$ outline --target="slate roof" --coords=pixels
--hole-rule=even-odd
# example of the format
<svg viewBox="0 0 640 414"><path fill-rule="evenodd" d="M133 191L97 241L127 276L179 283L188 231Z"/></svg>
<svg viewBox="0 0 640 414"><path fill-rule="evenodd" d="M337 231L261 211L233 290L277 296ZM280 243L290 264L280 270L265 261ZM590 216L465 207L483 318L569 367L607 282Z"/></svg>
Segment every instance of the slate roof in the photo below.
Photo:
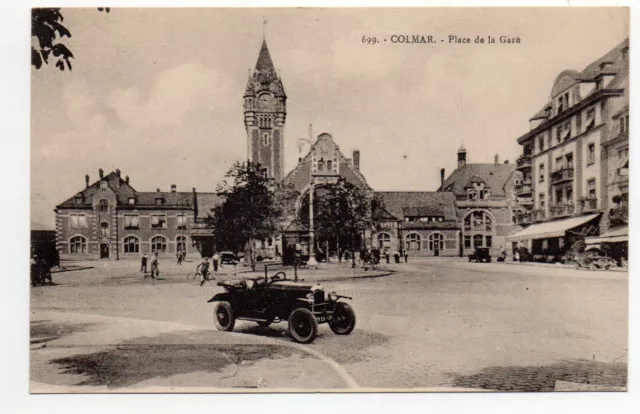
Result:
<svg viewBox="0 0 640 414"><path fill-rule="evenodd" d="M264 73L268 72L275 73L275 69L267 45L266 40L263 41L257 62L256 63L255 70Z"/></svg>
<svg viewBox="0 0 640 414"><path fill-rule="evenodd" d="M115 172L112 172L107 175L104 178L110 188L116 195L119 204L127 204L128 198L136 195L135 189L124 180L118 176ZM89 186L57 206L57 208L71 207L75 208L82 207L92 207L92 198L100 189L100 179ZM81 203L76 203L76 197L81 197Z"/></svg>
<svg viewBox="0 0 640 414"><path fill-rule="evenodd" d="M445 220L456 221L455 199L454 194L447 192L391 191L377 191L374 193L380 195L384 203L385 208L387 212L398 220L403 220L407 217L414 216L443 216ZM428 223L430 225L437 223Z"/></svg>
<svg viewBox="0 0 640 414"><path fill-rule="evenodd" d="M216 206L221 205L223 201L223 197L215 193L202 193L198 192L196 195L197 203L197 209L198 213L196 218L206 218L209 212L211 212Z"/></svg>
<svg viewBox="0 0 640 414"><path fill-rule="evenodd" d="M491 163L471 164L467 164L453 171L445 181L442 189L447 192L451 191L456 196L466 196L467 192L465 188L471 182L474 177L481 178L490 189L492 197L502 197L506 196L505 187L516 169L516 164Z"/></svg>
<svg viewBox="0 0 640 414"><path fill-rule="evenodd" d="M612 74L616 76L607 84L603 87L607 89L614 89L618 87L622 80L628 73L628 58L626 61L622 56L622 50L629 47L629 39L627 38L604 55L590 64L580 72L573 70L567 70L560 73L563 74L568 74L574 77L577 82L594 82L599 75ZM530 120L544 119L548 119L551 111L551 103L547 102ZM589 95L581 97L583 100L597 91L595 88ZM602 68L602 64L607 62L611 64Z"/></svg>

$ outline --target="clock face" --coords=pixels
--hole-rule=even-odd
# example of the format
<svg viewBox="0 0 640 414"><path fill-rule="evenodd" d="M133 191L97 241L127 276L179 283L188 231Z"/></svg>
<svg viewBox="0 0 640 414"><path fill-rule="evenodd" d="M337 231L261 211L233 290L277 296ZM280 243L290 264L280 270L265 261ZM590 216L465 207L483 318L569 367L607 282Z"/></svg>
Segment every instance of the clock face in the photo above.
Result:
<svg viewBox="0 0 640 414"><path fill-rule="evenodd" d="M260 108L270 109L273 105L273 100L270 95L264 94L258 98L258 104Z"/></svg>

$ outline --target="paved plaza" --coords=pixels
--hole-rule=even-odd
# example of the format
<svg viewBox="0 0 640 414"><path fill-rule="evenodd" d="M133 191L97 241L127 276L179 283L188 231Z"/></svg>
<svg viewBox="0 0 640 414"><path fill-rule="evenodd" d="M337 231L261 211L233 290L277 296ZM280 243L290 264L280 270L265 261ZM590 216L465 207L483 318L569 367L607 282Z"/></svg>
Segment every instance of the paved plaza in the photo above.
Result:
<svg viewBox="0 0 640 414"><path fill-rule="evenodd" d="M286 334L286 324L277 324L263 330L254 323L238 322L233 334L216 331L212 321L212 306L206 301L221 289L212 282L202 287L185 277L197 263L163 264L162 280L143 279L135 262L91 262L93 268L54 274L55 285L31 289L31 377L33 391L72 388L79 393L107 389L262 389L415 388L441 390L459 389L519 391L553 391L560 384L577 384L614 390L626 388L628 275L621 272L592 272L499 263L477 264L453 258L410 260L408 264L385 265L393 274L375 278L361 270L333 281L331 275L352 272L344 266L316 271L315 276L325 288L351 297L357 316L356 330L349 336L336 336L323 324L315 341L308 345L293 344ZM228 268L219 278L234 277Z"/></svg>

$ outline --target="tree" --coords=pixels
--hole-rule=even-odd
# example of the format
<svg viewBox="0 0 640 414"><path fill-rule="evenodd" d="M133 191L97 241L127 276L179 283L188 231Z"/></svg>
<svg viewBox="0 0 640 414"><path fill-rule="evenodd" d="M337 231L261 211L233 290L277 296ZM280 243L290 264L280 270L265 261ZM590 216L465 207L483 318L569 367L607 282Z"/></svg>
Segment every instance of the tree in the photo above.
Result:
<svg viewBox="0 0 640 414"><path fill-rule="evenodd" d="M31 62L33 67L40 69L44 64L48 64L50 55L57 58L55 65L60 71L65 71L65 64L70 71L72 67L70 59L74 57L71 50L59 40L66 37L71 38L71 33L63 24L64 18L60 11L60 8L32 8L31 29L32 40L31 53ZM99 11L109 13L111 8L98 8Z"/></svg>
<svg viewBox="0 0 640 414"><path fill-rule="evenodd" d="M218 248L230 248L236 251L243 249L245 253L245 258L255 271L255 254L253 246L255 240L265 239L281 231L284 220L292 207L291 199L294 195L290 188L266 175L266 169L259 164L248 161L244 163L236 162L228 172L224 181L217 186L217 191L224 199L222 205L215 209L213 213L208 219L208 226L214 230L215 243Z"/></svg>
<svg viewBox="0 0 640 414"><path fill-rule="evenodd" d="M365 234L366 230L378 230L383 216L384 204L380 196L367 189L363 190L340 177L337 182L324 185L315 189L313 205L314 217L314 232L319 240L329 240L335 238L342 238L349 241L349 248L353 255L356 245L356 241ZM298 223L302 226L308 228L309 222L309 199L307 195L303 200L297 216Z"/></svg>

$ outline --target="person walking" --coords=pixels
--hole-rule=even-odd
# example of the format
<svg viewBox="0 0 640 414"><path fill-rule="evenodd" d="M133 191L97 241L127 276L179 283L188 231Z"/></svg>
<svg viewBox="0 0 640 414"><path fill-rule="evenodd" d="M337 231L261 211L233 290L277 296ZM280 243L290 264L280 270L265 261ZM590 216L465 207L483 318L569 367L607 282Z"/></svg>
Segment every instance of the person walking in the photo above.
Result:
<svg viewBox="0 0 640 414"><path fill-rule="evenodd" d="M159 253L155 252L151 260L151 277L156 280L156 276L159 276L158 261L158 254Z"/></svg>
<svg viewBox="0 0 640 414"><path fill-rule="evenodd" d="M146 254L145 253L142 257L141 262L141 267L140 271L145 274L145 278L146 277L147 269L147 263L148 259Z"/></svg>
<svg viewBox="0 0 640 414"><path fill-rule="evenodd" d="M405 249L404 254L405 263L408 263L408 251L406 250Z"/></svg>
<svg viewBox="0 0 640 414"><path fill-rule="evenodd" d="M219 254L218 254L216 250L212 258L213 266L213 270L215 274L217 274L219 263L220 265L221 258Z"/></svg>
<svg viewBox="0 0 640 414"><path fill-rule="evenodd" d="M177 263L178 265L182 265L183 259L183 254L181 249L180 248L177 252Z"/></svg>
<svg viewBox="0 0 640 414"><path fill-rule="evenodd" d="M384 252L386 261L387 264L391 263L390 262L390 253L388 248L385 248Z"/></svg>

